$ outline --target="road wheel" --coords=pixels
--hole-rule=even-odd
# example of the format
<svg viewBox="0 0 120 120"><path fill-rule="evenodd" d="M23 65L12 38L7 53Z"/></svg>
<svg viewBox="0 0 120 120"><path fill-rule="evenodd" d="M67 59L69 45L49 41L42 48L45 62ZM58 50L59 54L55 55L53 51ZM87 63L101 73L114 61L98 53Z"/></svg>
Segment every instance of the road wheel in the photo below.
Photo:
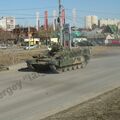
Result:
<svg viewBox="0 0 120 120"><path fill-rule="evenodd" d="M82 61L81 68L85 68L87 64L85 61L83 63Z"/></svg>
<svg viewBox="0 0 120 120"><path fill-rule="evenodd" d="M70 65L68 68L68 71L72 71L72 67Z"/></svg>
<svg viewBox="0 0 120 120"><path fill-rule="evenodd" d="M73 67L72 65L72 70L76 70L77 68L77 66L75 64Z"/></svg>
<svg viewBox="0 0 120 120"><path fill-rule="evenodd" d="M79 63L77 66L77 69L80 69L81 67L81 65Z"/></svg>
<svg viewBox="0 0 120 120"><path fill-rule="evenodd" d="M49 66L51 71L55 73L59 73L59 69L57 69L55 65L51 65Z"/></svg>
<svg viewBox="0 0 120 120"><path fill-rule="evenodd" d="M62 68L62 71L65 72L67 71L67 68Z"/></svg>

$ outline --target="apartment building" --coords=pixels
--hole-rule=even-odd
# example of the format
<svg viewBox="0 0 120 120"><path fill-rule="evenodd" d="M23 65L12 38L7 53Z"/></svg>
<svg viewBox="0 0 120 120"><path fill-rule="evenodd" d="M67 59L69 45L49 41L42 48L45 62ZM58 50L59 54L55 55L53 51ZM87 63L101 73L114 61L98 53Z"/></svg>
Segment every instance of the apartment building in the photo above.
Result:
<svg viewBox="0 0 120 120"><path fill-rule="evenodd" d="M0 28L1 28L6 31L12 31L15 27L16 24L15 17L10 16L8 17L1 17L0 20Z"/></svg>

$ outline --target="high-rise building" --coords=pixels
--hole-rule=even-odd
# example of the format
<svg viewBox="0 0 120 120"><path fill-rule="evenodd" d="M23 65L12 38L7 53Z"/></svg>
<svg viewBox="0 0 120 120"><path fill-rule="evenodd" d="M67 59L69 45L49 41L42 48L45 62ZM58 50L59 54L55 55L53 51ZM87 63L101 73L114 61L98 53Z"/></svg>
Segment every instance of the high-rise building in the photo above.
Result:
<svg viewBox="0 0 120 120"><path fill-rule="evenodd" d="M91 16L91 24L94 25L98 25L98 17L96 16Z"/></svg>
<svg viewBox="0 0 120 120"><path fill-rule="evenodd" d="M0 28L1 28L6 31L13 31L11 30L15 29L16 21L15 22L15 17L8 16L10 17L4 17L0 18Z"/></svg>
<svg viewBox="0 0 120 120"><path fill-rule="evenodd" d="M56 30L57 20L57 13L55 9L53 12L53 30L55 31Z"/></svg>
<svg viewBox="0 0 120 120"><path fill-rule="evenodd" d="M86 16L85 19L85 28L90 29L92 29L93 24L94 25L98 25L98 17L96 16Z"/></svg>
<svg viewBox="0 0 120 120"><path fill-rule="evenodd" d="M91 20L91 16L86 16L85 19L85 28L90 29L92 28Z"/></svg>
<svg viewBox="0 0 120 120"><path fill-rule="evenodd" d="M36 12L36 30L39 31L40 23L39 12Z"/></svg>
<svg viewBox="0 0 120 120"><path fill-rule="evenodd" d="M75 26L76 28L77 24L77 12L75 8L72 10L73 22L73 26Z"/></svg>
<svg viewBox="0 0 120 120"><path fill-rule="evenodd" d="M120 30L120 20L117 25L119 30Z"/></svg>
<svg viewBox="0 0 120 120"><path fill-rule="evenodd" d="M105 26L108 25L118 25L118 24L120 21L120 20L116 19L100 19L99 22L99 27L101 27L105 25Z"/></svg>

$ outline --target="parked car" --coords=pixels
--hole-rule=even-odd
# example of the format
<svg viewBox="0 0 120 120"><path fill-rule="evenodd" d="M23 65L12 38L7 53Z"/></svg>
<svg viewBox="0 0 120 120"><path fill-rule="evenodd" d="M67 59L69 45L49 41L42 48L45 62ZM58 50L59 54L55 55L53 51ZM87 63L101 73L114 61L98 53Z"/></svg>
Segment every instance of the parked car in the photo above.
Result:
<svg viewBox="0 0 120 120"><path fill-rule="evenodd" d="M25 50L34 49L38 47L38 45L32 45L30 46L25 46L24 48Z"/></svg>
<svg viewBox="0 0 120 120"><path fill-rule="evenodd" d="M94 44L93 44L89 41L80 41L82 42L78 42L77 45L78 46L94 46Z"/></svg>
<svg viewBox="0 0 120 120"><path fill-rule="evenodd" d="M4 44L0 44L0 49L6 49L8 47Z"/></svg>

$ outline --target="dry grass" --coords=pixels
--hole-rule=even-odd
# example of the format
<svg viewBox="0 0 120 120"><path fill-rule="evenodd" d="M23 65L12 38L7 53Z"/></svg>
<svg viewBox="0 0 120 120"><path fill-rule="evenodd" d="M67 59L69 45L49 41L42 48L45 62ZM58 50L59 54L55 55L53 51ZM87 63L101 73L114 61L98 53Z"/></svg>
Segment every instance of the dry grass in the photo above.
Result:
<svg viewBox="0 0 120 120"><path fill-rule="evenodd" d="M32 56L40 53L46 49L44 48L39 48L41 49L31 50L24 50L20 51L16 50L0 50L0 64L9 65L10 65L22 62L28 59L32 58ZM119 53L118 49L119 51L120 47L104 47L98 46L96 47L92 47L91 52L92 52L92 56L98 57L99 56L103 55L104 53L108 53L108 54L112 51L116 52L116 49Z"/></svg>
<svg viewBox="0 0 120 120"><path fill-rule="evenodd" d="M40 49L36 50L29 50L25 51L27 50L17 51L7 51L9 50L5 51L7 50L2 51L4 50L0 51L0 64L9 65L15 64L18 63L23 62L28 59L32 58L33 55L39 54L42 50Z"/></svg>
<svg viewBox="0 0 120 120"><path fill-rule="evenodd" d="M92 99L81 104L75 106L71 108L56 114L51 116L44 119L42 120L120 120L120 96L119 98L120 94L120 88L116 88L116 89L110 91L104 94Z"/></svg>

